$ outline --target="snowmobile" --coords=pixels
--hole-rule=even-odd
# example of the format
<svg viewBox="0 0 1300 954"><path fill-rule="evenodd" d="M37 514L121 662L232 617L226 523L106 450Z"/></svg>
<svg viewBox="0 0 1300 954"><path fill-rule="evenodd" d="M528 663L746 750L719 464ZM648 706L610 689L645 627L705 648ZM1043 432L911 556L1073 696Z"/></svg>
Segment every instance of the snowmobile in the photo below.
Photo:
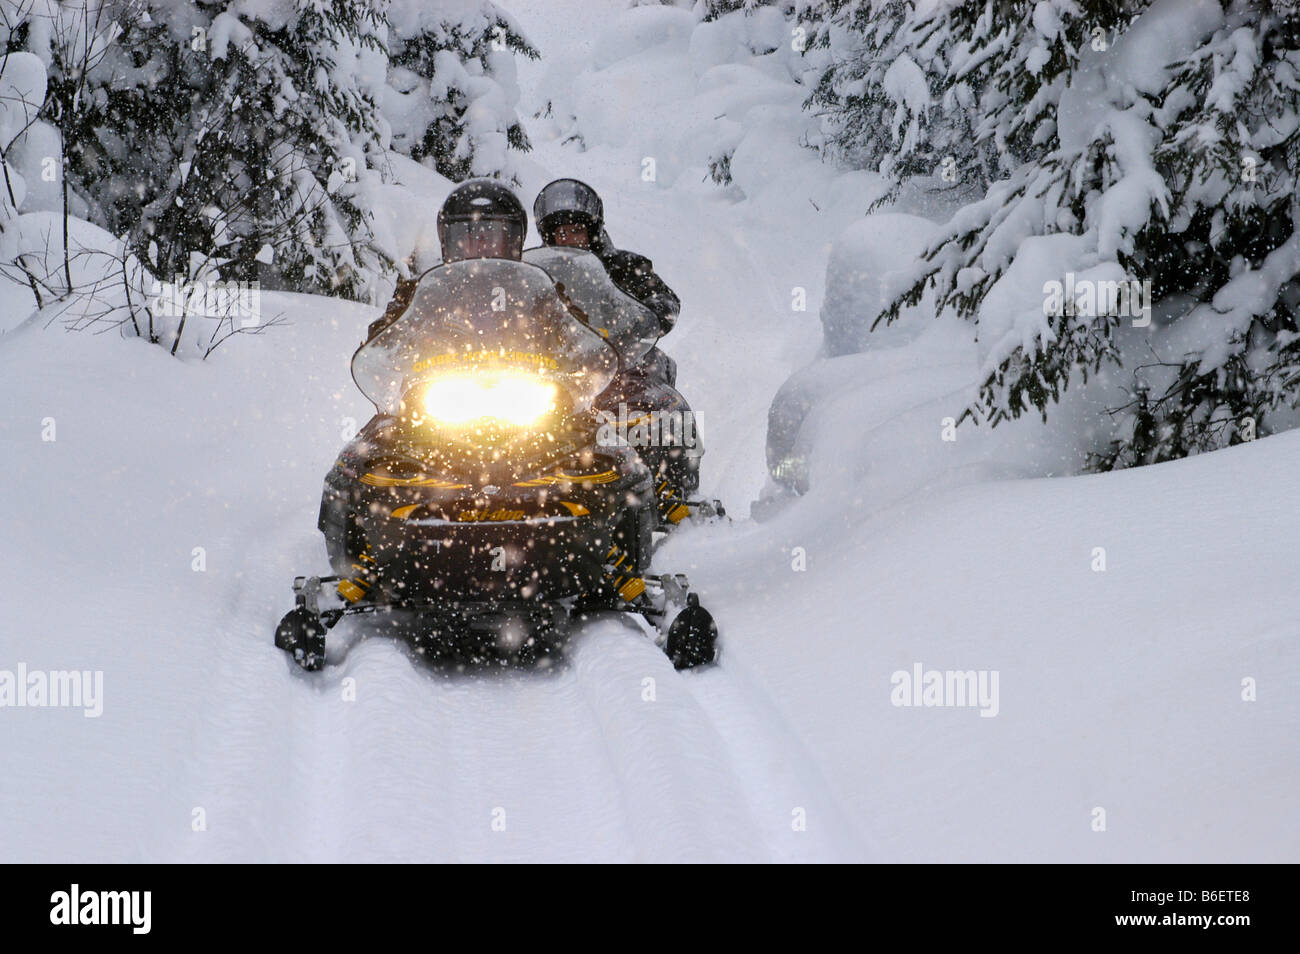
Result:
<svg viewBox="0 0 1300 954"><path fill-rule="evenodd" d="M278 625L274 642L307 671L324 667L327 631L346 616L379 618L420 653L456 661L536 664L559 649L572 622L594 612L619 611L641 618L679 670L715 660L717 626L682 574L650 575L654 537L665 521L653 473L636 449L604 432L594 403L616 377L620 359L608 339L572 316L551 276L535 265L507 259L474 259L442 265L423 275L404 314L362 345L352 358L352 379L378 412L341 452L325 481L319 519L334 575L295 579L295 606ZM598 327L621 329L640 320L613 308L602 313Z"/></svg>

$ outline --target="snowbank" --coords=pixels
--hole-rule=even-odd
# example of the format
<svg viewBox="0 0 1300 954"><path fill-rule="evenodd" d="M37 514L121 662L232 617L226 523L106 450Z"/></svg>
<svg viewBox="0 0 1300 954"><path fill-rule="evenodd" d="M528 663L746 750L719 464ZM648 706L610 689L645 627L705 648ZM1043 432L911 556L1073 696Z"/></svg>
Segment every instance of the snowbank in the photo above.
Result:
<svg viewBox="0 0 1300 954"><path fill-rule="evenodd" d="M927 299L908 309L891 325L881 324L872 329L888 301L886 296L891 274L909 265L922 254L935 229L929 220L903 213L877 213L856 222L843 231L835 241L826 272L826 295L820 314L824 330L826 355L833 356L860 352L876 344L894 344L901 335L915 335L918 316L931 317L934 305Z"/></svg>

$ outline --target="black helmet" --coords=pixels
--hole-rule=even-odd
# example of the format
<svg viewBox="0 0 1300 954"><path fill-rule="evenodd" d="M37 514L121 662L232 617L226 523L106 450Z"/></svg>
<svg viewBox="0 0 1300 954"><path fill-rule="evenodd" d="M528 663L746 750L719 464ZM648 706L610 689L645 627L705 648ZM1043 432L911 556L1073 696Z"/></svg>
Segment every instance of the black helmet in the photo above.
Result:
<svg viewBox="0 0 1300 954"><path fill-rule="evenodd" d="M493 258L520 259L527 229L527 216L521 203L509 187L493 179L472 179L460 185L449 194L438 214L437 224L444 262L476 258Z"/></svg>
<svg viewBox="0 0 1300 954"><path fill-rule="evenodd" d="M603 204L595 190L579 180L568 178L554 180L543 188L536 198L533 207L534 219L540 236L546 244L552 244L555 229L560 225L578 223L586 224L593 245L597 243L603 227Z"/></svg>

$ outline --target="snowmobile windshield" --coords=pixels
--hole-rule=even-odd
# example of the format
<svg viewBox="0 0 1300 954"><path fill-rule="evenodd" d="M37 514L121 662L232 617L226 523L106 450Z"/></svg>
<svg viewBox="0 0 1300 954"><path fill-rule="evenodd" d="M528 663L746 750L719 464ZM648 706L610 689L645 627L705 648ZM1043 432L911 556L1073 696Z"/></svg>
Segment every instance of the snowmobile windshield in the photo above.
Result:
<svg viewBox="0 0 1300 954"><path fill-rule="evenodd" d="M573 248L546 246L524 251L524 261L545 269L569 302L584 318L588 326L610 342L618 352L625 366L629 367L640 361L655 345L662 333L661 325L654 312L622 291L616 286L598 257L591 252Z"/></svg>
<svg viewBox="0 0 1300 954"><path fill-rule="evenodd" d="M433 269L422 276L404 314L357 350L351 363L354 382L381 413L410 417L413 397L437 392L445 414L471 416L494 413L492 405L505 404L508 417L513 405L525 404L541 389L562 393L564 409L585 410L610 383L617 370L617 355L601 336L578 321L563 304L549 275L538 267L516 261L492 259L455 262Z"/></svg>

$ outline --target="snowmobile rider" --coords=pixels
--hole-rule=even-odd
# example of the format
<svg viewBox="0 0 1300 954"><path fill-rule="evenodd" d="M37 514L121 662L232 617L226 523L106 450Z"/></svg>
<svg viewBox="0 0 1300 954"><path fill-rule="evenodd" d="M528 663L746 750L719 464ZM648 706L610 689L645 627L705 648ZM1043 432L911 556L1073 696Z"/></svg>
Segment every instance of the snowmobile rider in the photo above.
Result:
<svg viewBox="0 0 1300 954"><path fill-rule="evenodd" d="M647 307L659 318L662 333L667 334L674 326L680 310L680 302L676 294L655 272L651 261L643 255L613 247L604 226L603 202L593 188L578 180L566 178L552 181L539 192L533 206L534 222L545 245L578 248L593 252L600 259L611 279L619 289Z"/></svg>
<svg viewBox="0 0 1300 954"><path fill-rule="evenodd" d="M654 271L652 261L643 255L614 247L604 226L603 202L593 188L578 180L564 177L553 181L539 192L533 204L534 221L544 245L582 249L595 254L618 289L651 310L659 320L661 334L666 334L674 327L680 311L680 299ZM672 386L676 384L676 362L656 346L642 361L642 366Z"/></svg>
<svg viewBox="0 0 1300 954"><path fill-rule="evenodd" d="M533 208L536 228L545 246L586 251L595 256L618 291L642 305L657 317L661 336L673 328L680 310L679 298L655 272L651 261L644 256L614 247L604 227L603 202L593 188L577 179L565 178L552 181L536 197ZM676 524L700 502L689 503L699 485L699 463L703 449L693 425L693 413L676 387L676 363L656 346L630 366L622 366L618 376L597 402L597 408L612 416L628 405L667 413L692 415L692 436L690 447L637 445L644 459L656 472L661 516L667 523ZM580 299L572 304L584 307Z"/></svg>
<svg viewBox="0 0 1300 954"><path fill-rule="evenodd" d="M503 259L521 261L527 226L527 215L520 201L508 187L492 179L473 179L453 189L438 212L437 226L442 252L442 264L473 259ZM414 297L421 275L398 280L393 296L381 317L369 325L366 341L370 341L404 314ZM372 569L373 560L368 551L356 557L359 562L351 564L358 573L343 578L337 585L338 593L351 604L361 601L377 579ZM322 509L320 529L329 537ZM384 416L377 413L375 420Z"/></svg>
<svg viewBox="0 0 1300 954"><path fill-rule="evenodd" d="M497 259L521 260L527 225L527 215L520 201L509 187L493 179L472 179L453 189L439 210L437 224L443 264L470 259ZM383 315L369 326L367 340L371 339L405 312L419 283L419 276L400 280Z"/></svg>

